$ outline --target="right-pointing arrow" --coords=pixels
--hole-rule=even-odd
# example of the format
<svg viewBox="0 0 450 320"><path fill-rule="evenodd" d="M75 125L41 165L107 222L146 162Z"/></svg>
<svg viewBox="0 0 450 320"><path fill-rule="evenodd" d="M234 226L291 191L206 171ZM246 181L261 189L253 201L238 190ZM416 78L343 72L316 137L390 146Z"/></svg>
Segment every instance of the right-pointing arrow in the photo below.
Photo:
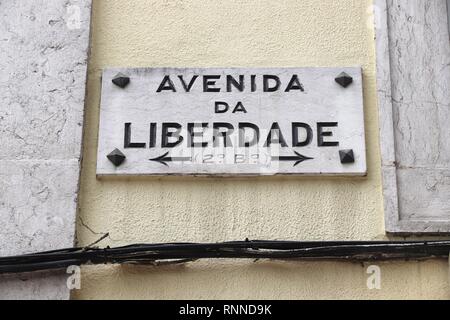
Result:
<svg viewBox="0 0 450 320"><path fill-rule="evenodd" d="M288 162L292 162L295 161L294 166L294 167L303 162L308 160L312 160L313 158L305 156L295 151L293 152L297 155L293 156L272 156L272 161Z"/></svg>

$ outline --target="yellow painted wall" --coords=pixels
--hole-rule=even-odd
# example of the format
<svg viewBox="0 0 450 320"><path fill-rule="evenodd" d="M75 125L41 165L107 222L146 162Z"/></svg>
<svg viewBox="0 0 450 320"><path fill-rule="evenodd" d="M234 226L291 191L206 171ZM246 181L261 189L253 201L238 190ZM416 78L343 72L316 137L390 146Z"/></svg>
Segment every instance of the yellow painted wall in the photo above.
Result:
<svg viewBox="0 0 450 320"><path fill-rule="evenodd" d="M193 0L189 1L153 0L94 0L91 58L89 72L79 217L77 227L78 245L88 245L107 231L111 235L101 244L114 246L133 243L186 241L205 242L251 239L305 240L377 240L385 238L382 202L375 74L374 30L371 26L371 0L292 0L288 1L250 0ZM364 178L315 178L275 177L230 179L173 177L163 178L113 178L97 179L95 174L101 69L106 67L211 66L279 67L288 66L347 66L359 65L363 66L366 133L368 156L368 176ZM100 298L340 298L450 298L448 279L448 264L444 261L412 262L392 262L380 264L382 275L382 290L368 290L366 284L366 266L353 263L208 260L178 266L154 267L109 266L83 267L81 290L72 292L75 299Z"/></svg>

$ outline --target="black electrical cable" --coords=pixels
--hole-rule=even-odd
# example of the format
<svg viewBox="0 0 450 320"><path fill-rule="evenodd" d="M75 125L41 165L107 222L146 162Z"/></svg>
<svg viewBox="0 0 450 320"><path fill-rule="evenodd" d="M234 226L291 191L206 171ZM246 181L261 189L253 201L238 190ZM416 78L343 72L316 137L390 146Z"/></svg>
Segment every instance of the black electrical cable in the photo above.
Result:
<svg viewBox="0 0 450 320"><path fill-rule="evenodd" d="M113 248L96 248L92 247L76 248L70 248L30 254L0 258L0 274L29 272L62 269L74 265L97 264L149 264L153 263L189 261L206 258L211 259L223 258L242 259L280 259L339 260L364 261L402 259L419 259L448 258L450 250L450 241L321 241L317 242L285 241L240 241L216 243L178 243L136 244Z"/></svg>

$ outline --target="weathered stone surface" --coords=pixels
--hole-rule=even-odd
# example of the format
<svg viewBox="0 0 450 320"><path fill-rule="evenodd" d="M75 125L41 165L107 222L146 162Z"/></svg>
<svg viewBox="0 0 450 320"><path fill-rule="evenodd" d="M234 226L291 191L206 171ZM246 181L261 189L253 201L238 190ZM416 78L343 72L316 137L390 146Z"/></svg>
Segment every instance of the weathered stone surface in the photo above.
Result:
<svg viewBox="0 0 450 320"><path fill-rule="evenodd" d="M450 50L446 0L431 1L409 0L378 0L375 5L379 14L377 28L378 84L380 115L380 125L385 204L387 231L399 233L427 233L450 232L450 210L448 202L450 198L450 177L448 173L450 168L450 128L448 124L450 119Z"/></svg>
<svg viewBox="0 0 450 320"><path fill-rule="evenodd" d="M73 246L74 238L74 229L76 205L79 164L77 159L43 161L45 160L10 161L2 160L0 168L0 215L2 223L2 228L0 234L0 256L26 253L38 250L50 250Z"/></svg>
<svg viewBox="0 0 450 320"><path fill-rule="evenodd" d="M74 227L75 223L83 117L91 2L90 0L32 0L28 1L0 1L0 132L1 138L0 169L0 216L2 223L0 234L1 256L72 246L74 241ZM55 276L50 280L36 276L26 281L0 278L0 298L68 298L69 294L64 276Z"/></svg>
<svg viewBox="0 0 450 320"><path fill-rule="evenodd" d="M367 175L361 67L322 68L142 68L106 69L103 73L97 164L97 175L232 175ZM127 157L123 164L115 163L106 157L117 148ZM338 152L343 149L353 149L354 161L343 163ZM113 83L119 73L130 77L130 82L124 89ZM175 125L179 127L179 134L172 134L175 129L164 130L164 125ZM239 129L241 124L253 125L253 130ZM335 77L348 78L341 84L336 83ZM194 130L199 135L193 137ZM250 146L244 144L251 141Z"/></svg>
<svg viewBox="0 0 450 320"><path fill-rule="evenodd" d="M54 271L46 273L35 273L37 274L30 273L11 276L12 275L0 276L0 300L13 300L18 299L29 300L40 299L38 300L62 299L66 300L70 298L70 293L65 284L68 274L62 271Z"/></svg>
<svg viewBox="0 0 450 320"><path fill-rule="evenodd" d="M401 218L404 220L419 220L434 221L441 224L444 217L445 219L445 214L450 212L450 169L420 168L411 168L403 169L401 168L397 170L397 177L400 186L408 185L408 188L399 188L398 193L401 200L400 205Z"/></svg>

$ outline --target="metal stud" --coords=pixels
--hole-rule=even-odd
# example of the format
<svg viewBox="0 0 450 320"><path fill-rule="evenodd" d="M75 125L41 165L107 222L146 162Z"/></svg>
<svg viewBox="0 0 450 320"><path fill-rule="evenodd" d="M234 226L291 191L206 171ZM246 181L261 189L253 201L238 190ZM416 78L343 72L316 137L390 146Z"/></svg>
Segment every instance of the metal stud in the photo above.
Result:
<svg viewBox="0 0 450 320"><path fill-rule="evenodd" d="M112 80L112 82L116 85L121 88L125 88L129 83L130 82L130 78L127 76L121 73L118 73Z"/></svg>
<svg viewBox="0 0 450 320"><path fill-rule="evenodd" d="M344 72L340 73L335 79L336 82L343 87L346 88L353 82L353 78L351 76Z"/></svg>
<svg viewBox="0 0 450 320"><path fill-rule="evenodd" d="M340 159L342 164L347 164L354 163L355 161L353 149L348 149L346 150L341 150L339 151Z"/></svg>
<svg viewBox="0 0 450 320"><path fill-rule="evenodd" d="M126 157L120 150L116 148L116 149L107 155L107 157L116 167L119 166L125 161Z"/></svg>

